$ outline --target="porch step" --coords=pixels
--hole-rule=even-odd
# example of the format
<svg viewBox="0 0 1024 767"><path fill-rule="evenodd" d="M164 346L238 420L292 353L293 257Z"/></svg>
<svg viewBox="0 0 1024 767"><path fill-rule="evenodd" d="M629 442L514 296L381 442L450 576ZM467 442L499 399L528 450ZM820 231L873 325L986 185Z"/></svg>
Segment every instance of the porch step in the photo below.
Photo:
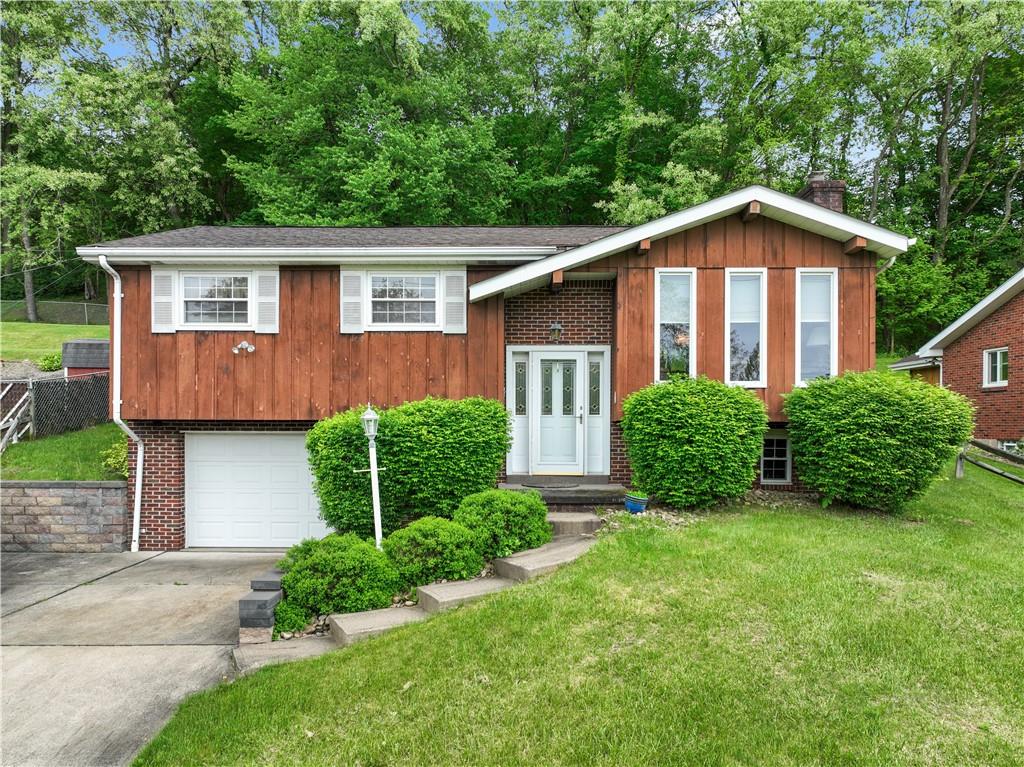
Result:
<svg viewBox="0 0 1024 767"><path fill-rule="evenodd" d="M281 579L284 573L278 569L273 569L249 581L252 591L276 591L281 589Z"/></svg>
<svg viewBox="0 0 1024 767"><path fill-rule="evenodd" d="M593 534L601 527L602 521L597 515L591 512L575 511L569 512L559 511L547 513L547 520L552 526L554 536Z"/></svg>
<svg viewBox="0 0 1024 767"><path fill-rule="evenodd" d="M424 586L417 589L417 593L420 607L428 613L433 613L450 609L462 604L473 601L515 585L514 581L499 577L493 577Z"/></svg>
<svg viewBox="0 0 1024 767"><path fill-rule="evenodd" d="M500 488L520 491L533 490L538 491L546 504L560 506L620 506L626 489L621 484L601 483L582 483L571 486L549 487L532 487L516 482L507 482L499 485Z"/></svg>
<svg viewBox="0 0 1024 767"><path fill-rule="evenodd" d="M427 613L420 607L394 607L354 613L331 615L328 620L331 636L335 643L342 646L347 646L364 639L379 635L397 627L422 620L427 617Z"/></svg>
<svg viewBox="0 0 1024 767"><path fill-rule="evenodd" d="M517 581L525 581L550 572L582 556L596 541L594 537L579 535L559 537L543 546L515 554L511 556L494 560L493 565L495 573L502 577Z"/></svg>

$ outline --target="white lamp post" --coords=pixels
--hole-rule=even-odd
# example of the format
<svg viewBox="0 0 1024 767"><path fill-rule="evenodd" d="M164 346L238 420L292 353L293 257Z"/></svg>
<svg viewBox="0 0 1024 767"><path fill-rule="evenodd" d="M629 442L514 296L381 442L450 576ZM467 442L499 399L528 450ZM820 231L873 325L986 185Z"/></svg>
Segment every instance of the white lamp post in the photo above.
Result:
<svg viewBox="0 0 1024 767"><path fill-rule="evenodd" d="M364 430L369 442L369 454L372 500L374 521L375 541L377 549L382 549L382 530L378 472L375 440L379 419L377 414L369 405L361 418Z"/></svg>

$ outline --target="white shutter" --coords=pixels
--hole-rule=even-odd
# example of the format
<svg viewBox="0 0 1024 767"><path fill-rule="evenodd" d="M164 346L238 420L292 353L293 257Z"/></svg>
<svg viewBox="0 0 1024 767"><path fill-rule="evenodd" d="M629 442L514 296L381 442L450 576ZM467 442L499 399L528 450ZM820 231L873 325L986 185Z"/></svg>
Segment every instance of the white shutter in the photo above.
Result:
<svg viewBox="0 0 1024 767"><path fill-rule="evenodd" d="M466 314L467 310L466 279L465 269L457 271L441 271L441 276L443 291L443 333L448 334L465 334L467 330Z"/></svg>
<svg viewBox="0 0 1024 767"><path fill-rule="evenodd" d="M151 333L175 333L175 303L177 276L176 271L152 268L151 273Z"/></svg>
<svg viewBox="0 0 1024 767"><path fill-rule="evenodd" d="M275 334L279 332L279 273L277 269L271 270L258 270L253 273L255 296L255 332L263 334Z"/></svg>
<svg viewBox="0 0 1024 767"><path fill-rule="evenodd" d="M358 271L340 271L340 332L348 334L358 334L363 332L363 273Z"/></svg>

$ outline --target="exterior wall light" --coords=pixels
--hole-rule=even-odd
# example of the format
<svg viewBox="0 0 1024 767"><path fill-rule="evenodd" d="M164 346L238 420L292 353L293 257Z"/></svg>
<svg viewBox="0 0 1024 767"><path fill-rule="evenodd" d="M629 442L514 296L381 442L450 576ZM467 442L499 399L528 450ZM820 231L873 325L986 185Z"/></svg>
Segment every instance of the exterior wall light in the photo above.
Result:
<svg viewBox="0 0 1024 767"><path fill-rule="evenodd" d="M559 322L553 322L549 329L549 341L556 342L561 339L563 328Z"/></svg>

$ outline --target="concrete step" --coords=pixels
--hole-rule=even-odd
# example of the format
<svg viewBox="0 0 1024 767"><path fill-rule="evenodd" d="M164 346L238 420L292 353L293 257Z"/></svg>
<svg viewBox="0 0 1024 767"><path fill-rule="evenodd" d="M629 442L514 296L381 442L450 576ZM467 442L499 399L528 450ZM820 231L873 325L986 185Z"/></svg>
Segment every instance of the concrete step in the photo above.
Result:
<svg viewBox="0 0 1024 767"><path fill-rule="evenodd" d="M428 613L433 613L450 609L462 604L476 600L514 585L514 581L504 578L496 577L494 578L481 578L472 580L433 584L417 588L417 593L420 607Z"/></svg>
<svg viewBox="0 0 1024 767"><path fill-rule="evenodd" d="M427 617L427 613L419 607L394 607L376 610L353 613L331 615L328 620L333 641L338 645L347 646L361 640L382 634L393 628L422 620Z"/></svg>
<svg viewBox="0 0 1024 767"><path fill-rule="evenodd" d="M329 636L309 636L292 640L242 645L232 650L236 666L240 675L244 675L264 666L313 657L338 648Z"/></svg>
<svg viewBox="0 0 1024 767"><path fill-rule="evenodd" d="M531 550L520 552L511 556L494 560L493 565L495 573L502 577L517 581L525 581L550 572L582 556L597 540L593 537L577 535L560 537L545 545Z"/></svg>
<svg viewBox="0 0 1024 767"><path fill-rule="evenodd" d="M547 513L547 520L552 525L554 536L594 534L601 526L603 521L593 512L568 512L559 511Z"/></svg>
<svg viewBox="0 0 1024 767"><path fill-rule="evenodd" d="M595 482L588 482L584 477L580 483L566 486L544 487L532 487L524 483L511 481L498 485L501 489L522 490L536 490L548 506L616 506L621 505L625 490L623 486L618 484Z"/></svg>
<svg viewBox="0 0 1024 767"><path fill-rule="evenodd" d="M251 580L250 584L252 591L275 591L281 589L281 579L283 575L282 571L277 569L273 569Z"/></svg>
<svg viewBox="0 0 1024 767"><path fill-rule="evenodd" d="M273 627L275 608L284 596L281 590L275 591L252 591L244 597L238 601L239 619L239 627L244 628L258 628Z"/></svg>

